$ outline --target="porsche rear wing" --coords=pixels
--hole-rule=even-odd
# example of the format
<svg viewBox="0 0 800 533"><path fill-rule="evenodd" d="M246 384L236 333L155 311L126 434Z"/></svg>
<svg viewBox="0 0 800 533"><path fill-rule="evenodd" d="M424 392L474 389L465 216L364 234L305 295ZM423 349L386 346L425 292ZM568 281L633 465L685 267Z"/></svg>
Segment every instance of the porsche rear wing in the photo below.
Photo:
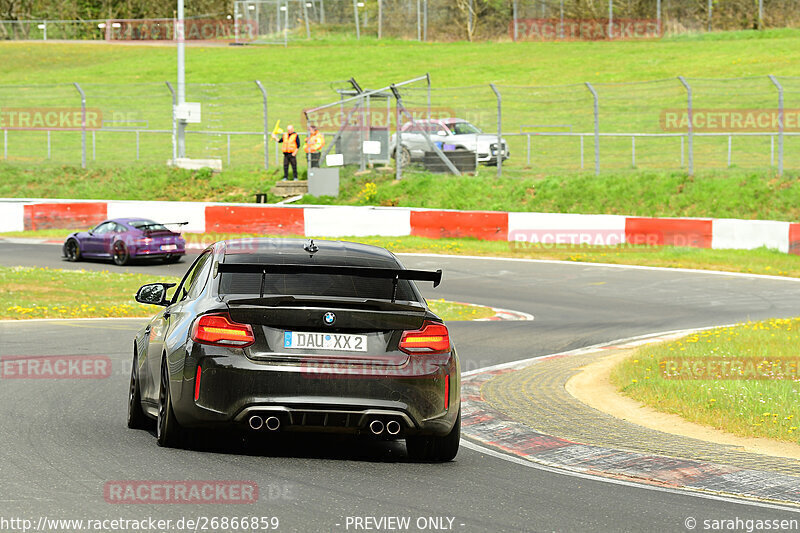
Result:
<svg viewBox="0 0 800 533"><path fill-rule="evenodd" d="M264 283L267 274L299 274L340 275L387 279L392 279L392 290L391 301L395 303L398 280L421 281L432 281L434 287L438 287L442 277L442 270L431 271L353 266L318 265L314 264L264 264L242 263L218 263L217 272L224 273L262 273L260 297L263 297Z"/></svg>

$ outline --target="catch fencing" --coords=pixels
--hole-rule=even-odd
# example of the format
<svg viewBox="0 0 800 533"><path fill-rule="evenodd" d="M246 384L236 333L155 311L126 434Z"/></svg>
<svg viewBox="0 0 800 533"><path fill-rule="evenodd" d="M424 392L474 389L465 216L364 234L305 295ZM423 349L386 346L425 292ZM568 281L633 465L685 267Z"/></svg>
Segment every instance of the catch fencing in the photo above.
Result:
<svg viewBox="0 0 800 533"><path fill-rule="evenodd" d="M637 0L506 0L502 2L481 0L233 0L232 11L193 17L206 20L207 31L201 32L197 39L286 44L293 40L335 35L346 38L395 38L427 41L481 40L505 38L517 41L534 40L651 38L689 32L796 27L800 26L800 13L794 0ZM19 20L0 20L0 39L58 39L119 40L122 36L107 30L124 27L124 21L114 19L80 20L58 20L21 16ZM147 19L133 24L147 26L148 32L121 33L129 39L164 39L163 35L149 31L153 23L166 27L174 25L170 19Z"/></svg>
<svg viewBox="0 0 800 533"><path fill-rule="evenodd" d="M674 78L635 83L583 83L547 86L482 85L444 88L428 85L427 79L395 88L402 103L399 126L415 119L463 118L493 138L499 134L510 149L510 157L497 168L480 165L478 173L512 176L629 170L684 171L731 168L784 170L800 168L800 77L761 77L726 79ZM0 156L5 163L26 165L57 164L100 166L165 164L173 155L172 82L132 84L72 84L0 86ZM390 89L373 95L348 119L353 103L329 106L357 94L349 82L281 84L252 82L186 85L186 100L201 103L201 122L187 125L186 157L221 160L224 167L276 168L279 145L270 138L278 119L282 128L291 123L302 133L307 131L309 121L318 123L331 145L343 121L383 127L374 139L353 127L347 163L392 167L391 140L398 127L397 99ZM381 157L363 147L366 140L381 141ZM423 167L414 161L403 171L414 172ZM306 111L328 104L327 113Z"/></svg>

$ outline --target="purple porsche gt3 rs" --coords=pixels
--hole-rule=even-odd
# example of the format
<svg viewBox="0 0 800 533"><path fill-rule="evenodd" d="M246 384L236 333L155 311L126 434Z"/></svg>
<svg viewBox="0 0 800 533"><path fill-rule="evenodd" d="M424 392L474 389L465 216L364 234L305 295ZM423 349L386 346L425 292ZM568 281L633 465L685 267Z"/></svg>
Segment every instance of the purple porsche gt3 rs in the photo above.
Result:
<svg viewBox="0 0 800 533"><path fill-rule="evenodd" d="M180 233L169 230L166 225L184 225L188 222L168 224L157 223L151 220L142 218L118 218L105 221L87 232L75 232L68 236L62 248L62 255L73 262L86 258L111 259L118 265L126 265L131 259L148 258L159 258L166 262L177 262L185 253L185 242Z"/></svg>

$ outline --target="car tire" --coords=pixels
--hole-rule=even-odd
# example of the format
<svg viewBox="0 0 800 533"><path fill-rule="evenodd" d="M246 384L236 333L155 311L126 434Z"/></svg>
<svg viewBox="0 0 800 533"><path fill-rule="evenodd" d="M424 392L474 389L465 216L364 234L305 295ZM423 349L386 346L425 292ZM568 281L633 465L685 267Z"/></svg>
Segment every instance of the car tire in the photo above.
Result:
<svg viewBox="0 0 800 533"><path fill-rule="evenodd" d="M130 256L126 246L123 241L115 241L112 246L112 257L115 264L119 266L123 266L128 264L130 260Z"/></svg>
<svg viewBox="0 0 800 533"><path fill-rule="evenodd" d="M65 255L67 260L71 262L75 262L80 261L81 257L80 247L78 241L75 239L69 239L65 245Z"/></svg>
<svg viewBox="0 0 800 533"><path fill-rule="evenodd" d="M458 452L460 441L461 413L460 409L455 423L451 431L446 435L441 437L435 436L423 436L407 437L406 440L407 451L410 458L414 460L436 462L448 462L455 458Z"/></svg>
<svg viewBox="0 0 800 533"><path fill-rule="evenodd" d="M183 442L184 432L176 418L172 407L171 396L169 384L169 376L166 361L164 358L161 370L158 404L158 415L156 429L157 444L160 446L173 448L181 446Z"/></svg>
<svg viewBox="0 0 800 533"><path fill-rule="evenodd" d="M150 421L145 414L142 408L141 401L141 394L139 386L138 367L138 357L134 350L133 362L131 372L128 403L127 427L133 429L146 429L150 425Z"/></svg>
<svg viewBox="0 0 800 533"><path fill-rule="evenodd" d="M401 167L408 166L411 162L411 156L410 152L407 147L401 145L400 150L400 159ZM396 149L393 155L393 159L397 157L397 153Z"/></svg>
<svg viewBox="0 0 800 533"><path fill-rule="evenodd" d="M168 264L180 262L181 256L179 255L167 255L162 258L163 262Z"/></svg>

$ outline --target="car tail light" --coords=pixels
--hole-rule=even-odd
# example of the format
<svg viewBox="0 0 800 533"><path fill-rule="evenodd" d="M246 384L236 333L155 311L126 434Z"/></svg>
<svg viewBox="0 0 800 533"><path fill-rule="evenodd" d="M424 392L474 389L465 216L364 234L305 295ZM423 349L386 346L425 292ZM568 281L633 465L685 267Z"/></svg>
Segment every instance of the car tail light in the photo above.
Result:
<svg viewBox="0 0 800 533"><path fill-rule="evenodd" d="M250 325L233 322L227 314L212 314L200 316L195 322L192 329L191 338L196 342L203 344L238 347L245 347L253 344L255 341L252 329Z"/></svg>
<svg viewBox="0 0 800 533"><path fill-rule="evenodd" d="M198 365L196 374L196 378L194 392L194 399L196 402L199 398L200 388L200 382L201 378L202 370L200 365Z"/></svg>
<svg viewBox="0 0 800 533"><path fill-rule="evenodd" d="M410 331L405 331L402 336L399 345L399 349L405 353L414 354L435 354L446 353L450 351L450 346L449 333L447 327L442 324L426 321L421 329Z"/></svg>

